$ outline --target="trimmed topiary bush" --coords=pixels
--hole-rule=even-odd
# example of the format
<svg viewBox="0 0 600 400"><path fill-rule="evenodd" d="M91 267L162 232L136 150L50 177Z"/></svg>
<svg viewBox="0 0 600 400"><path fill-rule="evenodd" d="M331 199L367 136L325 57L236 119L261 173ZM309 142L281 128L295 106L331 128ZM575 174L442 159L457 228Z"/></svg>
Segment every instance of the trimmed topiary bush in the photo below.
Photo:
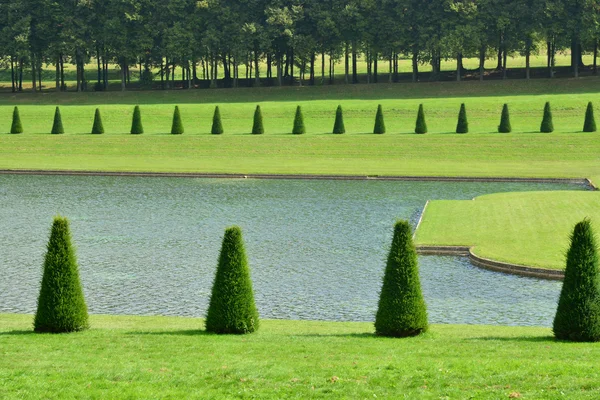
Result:
<svg viewBox="0 0 600 400"><path fill-rule="evenodd" d="M55 112L53 124L51 132L51 134L63 134L64 132L61 115L60 112L58 105L55 110Z"/></svg>
<svg viewBox="0 0 600 400"><path fill-rule="evenodd" d="M22 124L20 118L19 111L17 106L15 106L13 111L13 115L10 133L13 134L18 134L23 133L23 129Z"/></svg>
<svg viewBox="0 0 600 400"><path fill-rule="evenodd" d="M223 134L224 132L221 120L220 109L219 111L219 106L216 106L215 109L213 117L213 121L211 131L212 134L217 135Z"/></svg>
<svg viewBox="0 0 600 400"><path fill-rule="evenodd" d="M387 263L375 321L376 335L395 337L402 337L415 336L427 330L428 324L426 306L422 293L420 283L416 250L412 240L412 233L408 221L397 221L394 228L394 235Z"/></svg>
<svg viewBox="0 0 600 400"><path fill-rule="evenodd" d="M549 102L546 102L544 109L543 119L541 124L540 131L540 132L545 133L550 133L554 131L552 115L550 104Z"/></svg>
<svg viewBox="0 0 600 400"><path fill-rule="evenodd" d="M596 132L597 130L594 114L594 111L592 102L589 102L587 106L584 125L583 132Z"/></svg>
<svg viewBox="0 0 600 400"><path fill-rule="evenodd" d="M513 130L512 129L510 121L509 109L507 104L504 104L503 107L502 111L500 124L498 127L498 132L501 133L509 133Z"/></svg>
<svg viewBox="0 0 600 400"><path fill-rule="evenodd" d="M184 129L181 118L180 113L179 107L175 106L173 117L172 125L171 134L182 134L184 133Z"/></svg>
<svg viewBox="0 0 600 400"><path fill-rule="evenodd" d="M306 133L301 106L297 106L292 133L295 134L304 134Z"/></svg>
<svg viewBox="0 0 600 400"><path fill-rule="evenodd" d="M131 134L143 134L144 132L143 126L142 124L140 107L137 104L134 109L134 111L132 121Z"/></svg>
<svg viewBox="0 0 600 400"><path fill-rule="evenodd" d="M264 129L261 110L260 105L257 105L255 111L254 115L253 122L252 134L258 135L264 133Z"/></svg>
<svg viewBox="0 0 600 400"><path fill-rule="evenodd" d="M334 134L343 134L346 132L343 117L343 111L341 105L338 105L336 112L336 114L333 131Z"/></svg>
<svg viewBox="0 0 600 400"><path fill-rule="evenodd" d="M382 105L378 105L378 109L377 110L373 134L384 134L386 131L383 112L382 107Z"/></svg>
<svg viewBox="0 0 600 400"><path fill-rule="evenodd" d="M419 106L417 118L415 128L415 133L419 134L423 134L427 133L427 126L424 113L423 104L420 104Z"/></svg>
<svg viewBox="0 0 600 400"><path fill-rule="evenodd" d="M94 134L103 134L104 130L100 112L99 108L96 108L95 113L93 125L91 133Z"/></svg>
<svg viewBox="0 0 600 400"><path fill-rule="evenodd" d="M565 276L553 325L553 332L557 339L586 342L600 341L600 278L598 268L598 260L596 243L590 221L586 219L576 225L570 239L571 243L567 255Z"/></svg>
<svg viewBox="0 0 600 400"><path fill-rule="evenodd" d="M58 333L80 331L88 328L88 314L78 270L75 252L72 246L68 220L60 216L54 218L45 258L43 275L37 309L34 321L34 331Z"/></svg>
<svg viewBox="0 0 600 400"><path fill-rule="evenodd" d="M217 269L206 319L206 330L213 333L224 334L242 334L251 333L257 330L259 326L259 317L255 303L249 269L243 242L241 228L234 226L226 229L224 236Z"/></svg>
<svg viewBox="0 0 600 400"><path fill-rule="evenodd" d="M464 103L462 103L460 108L456 130L456 134L457 133L461 134L468 133L469 129L468 128L468 122L467 117L466 108Z"/></svg>

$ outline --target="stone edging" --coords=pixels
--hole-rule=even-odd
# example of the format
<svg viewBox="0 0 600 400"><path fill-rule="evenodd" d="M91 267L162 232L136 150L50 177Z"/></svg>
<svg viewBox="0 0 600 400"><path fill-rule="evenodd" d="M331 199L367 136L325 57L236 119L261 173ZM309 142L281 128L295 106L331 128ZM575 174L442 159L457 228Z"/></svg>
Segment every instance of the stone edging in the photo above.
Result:
<svg viewBox="0 0 600 400"><path fill-rule="evenodd" d="M500 262L480 257L474 254L471 247L461 246L417 246L417 253L424 255L446 255L467 256L472 264L481 268L498 272L530 277L552 280L564 280L564 271L546 269L542 268L537 268L514 264Z"/></svg>

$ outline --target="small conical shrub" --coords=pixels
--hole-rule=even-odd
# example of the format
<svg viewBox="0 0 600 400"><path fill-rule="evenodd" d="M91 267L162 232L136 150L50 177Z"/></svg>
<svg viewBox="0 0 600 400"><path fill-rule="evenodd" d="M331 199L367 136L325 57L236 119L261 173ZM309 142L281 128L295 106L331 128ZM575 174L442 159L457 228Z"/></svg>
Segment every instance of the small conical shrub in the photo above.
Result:
<svg viewBox="0 0 600 400"><path fill-rule="evenodd" d="M423 297L420 283L416 250L412 240L412 233L408 221L398 221L395 225L393 239L387 262L375 323L375 330L377 335L396 337L403 337L414 336L426 331L428 327L426 305Z"/></svg>
<svg viewBox="0 0 600 400"><path fill-rule="evenodd" d="M504 104L502 111L500 124L498 127L498 132L501 133L509 133L513 130L512 129L510 121L509 109L507 104Z"/></svg>
<svg viewBox="0 0 600 400"><path fill-rule="evenodd" d="M99 108L96 108L95 113L93 125L91 133L94 134L103 134L104 130L100 112Z"/></svg>
<svg viewBox="0 0 600 400"><path fill-rule="evenodd" d="M467 117L466 108L464 103L462 103L460 108L456 130L456 133L465 134L463 133L468 133L469 129L468 128L468 122Z"/></svg>
<svg viewBox="0 0 600 400"><path fill-rule="evenodd" d="M587 106L584 125L583 132L596 132L597 129L594 115L594 111L592 102L589 102Z"/></svg>
<svg viewBox="0 0 600 400"><path fill-rule="evenodd" d="M132 121L131 134L143 134L144 132L143 126L142 124L140 107L137 104L134 109L134 111Z"/></svg>
<svg viewBox="0 0 600 400"><path fill-rule="evenodd" d="M540 132L545 133L550 133L554 131L552 116L551 108L549 102L546 102L544 109L543 119L541 124L540 131Z"/></svg>
<svg viewBox="0 0 600 400"><path fill-rule="evenodd" d="M593 341L600 341L600 278L598 268L598 260L596 243L590 221L586 219L576 225L570 239L571 243L567 255L565 275L557 310L553 325L553 331L556 338L564 340L592 342Z"/></svg>
<svg viewBox="0 0 600 400"><path fill-rule="evenodd" d="M381 105L378 105L373 133L376 134L384 134L386 131L382 107Z"/></svg>
<svg viewBox="0 0 600 400"><path fill-rule="evenodd" d="M55 217L51 231L44 263L44 268L36 314L34 320L34 331L39 332L46 332L59 333L79 331L88 328L88 314L78 270L75 253L72 246L68 220L62 217Z"/></svg>
<svg viewBox="0 0 600 400"><path fill-rule="evenodd" d="M427 133L427 125L425 119L424 111L423 106L421 103L419 106L417 118L415 128L415 133L419 134L423 134Z"/></svg>
<svg viewBox="0 0 600 400"><path fill-rule="evenodd" d="M336 112L336 114L333 131L334 134L343 134L346 132L343 117L343 111L341 105L338 105Z"/></svg>
<svg viewBox="0 0 600 400"><path fill-rule="evenodd" d="M180 114L179 107L175 106L173 117L172 125L171 134L182 134L184 133L184 129Z"/></svg>
<svg viewBox="0 0 600 400"><path fill-rule="evenodd" d="M256 331L259 326L259 317L255 304L250 273L244 247L241 229L235 226L226 229L223 241L206 319L206 331L221 334L244 334Z"/></svg>
<svg viewBox="0 0 600 400"><path fill-rule="evenodd" d="M15 106L13 111L13 115L10 133L13 134L18 134L23 133L23 129L22 124L20 118L19 111L17 106Z"/></svg>
<svg viewBox="0 0 600 400"><path fill-rule="evenodd" d="M214 111L213 120L211 131L212 134L219 135L224 133L223 127L222 125L220 111L218 106L216 106Z"/></svg>
<svg viewBox="0 0 600 400"><path fill-rule="evenodd" d="M53 124L51 132L51 134L63 134L64 132L60 111L58 105L55 110L55 112Z"/></svg>
<svg viewBox="0 0 600 400"><path fill-rule="evenodd" d="M305 134L306 131L305 128L301 106L297 106L292 133L295 134Z"/></svg>
<svg viewBox="0 0 600 400"><path fill-rule="evenodd" d="M255 111L253 121L252 134L258 135L264 133L264 129L261 110L260 105L257 105Z"/></svg>

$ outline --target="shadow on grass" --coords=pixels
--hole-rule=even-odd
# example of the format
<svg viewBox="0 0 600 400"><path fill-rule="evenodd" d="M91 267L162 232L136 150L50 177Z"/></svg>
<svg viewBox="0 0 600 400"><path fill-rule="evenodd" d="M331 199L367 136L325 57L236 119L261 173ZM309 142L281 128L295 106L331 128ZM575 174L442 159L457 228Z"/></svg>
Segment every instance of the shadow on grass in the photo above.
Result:
<svg viewBox="0 0 600 400"><path fill-rule="evenodd" d="M530 342L534 343L553 342L563 342L555 339L553 336L547 336L525 337L501 337L488 336L482 337L469 338L465 340L472 341L491 341L514 342Z"/></svg>
<svg viewBox="0 0 600 400"><path fill-rule="evenodd" d="M0 336L14 336L31 335L35 335L36 333L32 330L14 330L12 331L0 332Z"/></svg>
<svg viewBox="0 0 600 400"><path fill-rule="evenodd" d="M157 336L202 336L215 335L215 334L207 332L203 330L178 330L174 331L145 331L147 332L139 331L133 331L125 333L128 335L135 335L146 336L144 335L152 336L156 335Z"/></svg>

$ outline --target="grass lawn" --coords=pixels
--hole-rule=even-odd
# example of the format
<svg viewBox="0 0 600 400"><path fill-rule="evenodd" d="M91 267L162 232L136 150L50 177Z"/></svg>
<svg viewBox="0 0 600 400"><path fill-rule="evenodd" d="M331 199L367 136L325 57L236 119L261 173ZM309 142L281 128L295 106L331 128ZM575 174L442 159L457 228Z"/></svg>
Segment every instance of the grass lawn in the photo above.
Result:
<svg viewBox="0 0 600 400"><path fill-rule="evenodd" d="M564 192L547 192L506 193L481 196L472 201L431 201L428 206L416 235L416 243L422 245L461 245L474 246L474 253L479 256L512 263L556 269L564 269L566 252L569 244L569 237L575 224L586 217L590 217L596 228L596 232L600 234L600 192Z"/></svg>
<svg viewBox="0 0 600 400"><path fill-rule="evenodd" d="M32 316L4 314L0 319L0 398L339 398L484 398L597 398L600 394L600 374L596 366L600 351L599 345L556 342L547 328L531 328L437 325L420 338L393 339L374 337L371 323L335 323L299 321L263 321L260 332L246 336L220 336L202 333L203 321L195 319L155 317L120 317L92 316L93 329L87 332L64 335L41 335L31 333Z"/></svg>

